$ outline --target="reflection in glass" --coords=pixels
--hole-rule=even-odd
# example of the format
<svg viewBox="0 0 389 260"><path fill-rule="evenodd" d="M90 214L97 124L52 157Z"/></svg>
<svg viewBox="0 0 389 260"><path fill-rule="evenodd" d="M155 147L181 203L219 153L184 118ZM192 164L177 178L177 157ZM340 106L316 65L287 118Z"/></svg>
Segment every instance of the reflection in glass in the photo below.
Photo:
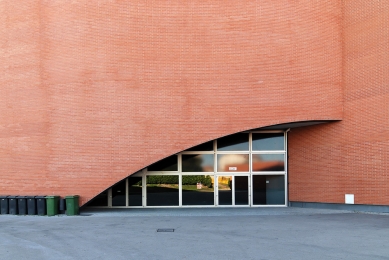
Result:
<svg viewBox="0 0 389 260"><path fill-rule="evenodd" d="M232 205L232 176L219 176L217 177L218 183L218 193L219 205Z"/></svg>
<svg viewBox="0 0 389 260"><path fill-rule="evenodd" d="M283 150L285 149L284 144L284 133L253 133L252 136L252 150L255 151L262 151L279 150Z"/></svg>
<svg viewBox="0 0 389 260"><path fill-rule="evenodd" d="M129 191L128 192L128 206L142 206L142 177L129 177L128 180Z"/></svg>
<svg viewBox="0 0 389 260"><path fill-rule="evenodd" d="M147 206L179 206L179 175L154 175L152 176L147 176L146 178L147 186L146 184L147 200Z"/></svg>
<svg viewBox="0 0 389 260"><path fill-rule="evenodd" d="M182 175L182 205L214 205L214 194L213 181L211 176L207 175Z"/></svg>
<svg viewBox="0 0 389 260"><path fill-rule="evenodd" d="M148 171L178 171L178 157L177 155L173 155L173 156L168 157L151 165L148 167Z"/></svg>
<svg viewBox="0 0 389 260"><path fill-rule="evenodd" d="M284 171L285 169L285 158L284 154L253 154L252 163L252 170L255 171Z"/></svg>
<svg viewBox="0 0 389 260"><path fill-rule="evenodd" d="M125 199L126 193L125 180L122 180L122 181L112 187L112 206L126 206L126 197Z"/></svg>
<svg viewBox="0 0 389 260"><path fill-rule="evenodd" d="M253 205L285 205L285 190L284 175L253 175L253 181L252 185L253 189Z"/></svg>
<svg viewBox="0 0 389 260"><path fill-rule="evenodd" d="M249 155L247 154L218 154L217 157L217 168L218 172L248 172L249 170Z"/></svg>
<svg viewBox="0 0 389 260"><path fill-rule="evenodd" d="M249 149L249 134L247 133L240 133L236 134L224 137L217 140L217 150L220 151L248 151Z"/></svg>
<svg viewBox="0 0 389 260"><path fill-rule="evenodd" d="M213 148L213 141L209 141L209 142L204 143L194 147L188 149L185 151L211 151L215 150Z"/></svg>
<svg viewBox="0 0 389 260"><path fill-rule="evenodd" d="M212 154L207 154L193 155L183 154L182 157L182 171L185 172L213 172L214 170L214 155Z"/></svg>
<svg viewBox="0 0 389 260"><path fill-rule="evenodd" d="M106 190L98 195L88 203L88 206L108 206L108 193Z"/></svg>
<svg viewBox="0 0 389 260"><path fill-rule="evenodd" d="M248 176L235 176L234 180L235 182L235 205L247 205L249 204L248 189Z"/></svg>

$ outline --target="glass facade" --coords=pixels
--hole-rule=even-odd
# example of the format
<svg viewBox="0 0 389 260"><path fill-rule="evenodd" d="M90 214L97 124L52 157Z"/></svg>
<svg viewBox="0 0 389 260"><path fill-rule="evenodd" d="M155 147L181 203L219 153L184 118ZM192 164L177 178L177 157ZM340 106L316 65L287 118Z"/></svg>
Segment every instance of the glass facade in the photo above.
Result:
<svg viewBox="0 0 389 260"><path fill-rule="evenodd" d="M129 178L128 179L128 206L142 206L142 177L131 177Z"/></svg>
<svg viewBox="0 0 389 260"><path fill-rule="evenodd" d="M260 171L284 171L285 169L285 155L283 154L253 154L252 157L252 170L253 172Z"/></svg>
<svg viewBox="0 0 389 260"><path fill-rule="evenodd" d="M213 172L214 170L214 158L213 154L183 154L182 157L182 172Z"/></svg>
<svg viewBox="0 0 389 260"><path fill-rule="evenodd" d="M182 206L197 205L210 205L210 206L214 205L214 189L212 181L213 176L207 175L182 175Z"/></svg>
<svg viewBox="0 0 389 260"><path fill-rule="evenodd" d="M259 206L286 206L287 198L287 162L286 133L279 131L269 131L267 132L254 132L240 133L228 136L193 147L178 154L173 155L153 164L139 172L123 180L95 198L90 204L91 206L112 207L182 207L201 206L208 207L219 206L223 207L240 206L252 207Z"/></svg>
<svg viewBox="0 0 389 260"><path fill-rule="evenodd" d="M249 177L247 176L235 176L234 180L235 194L235 205L249 205Z"/></svg>
<svg viewBox="0 0 389 260"><path fill-rule="evenodd" d="M147 206L179 206L179 175L149 175L146 182L147 184L146 188L147 194Z"/></svg>
<svg viewBox="0 0 389 260"><path fill-rule="evenodd" d="M285 205L285 175L252 175L253 179L252 183L253 189L253 205Z"/></svg>
<svg viewBox="0 0 389 260"><path fill-rule="evenodd" d="M239 133L237 134L236 134L224 137L217 140L217 151L248 151L249 149L249 134L247 133Z"/></svg>
<svg viewBox="0 0 389 260"><path fill-rule="evenodd" d="M232 205L232 182L233 176L219 176L217 177L218 181L218 205Z"/></svg>
<svg viewBox="0 0 389 260"><path fill-rule="evenodd" d="M248 172L249 170L249 154L217 154L217 171L220 172Z"/></svg>
<svg viewBox="0 0 389 260"><path fill-rule="evenodd" d="M120 182L112 187L112 206L126 206L126 181L124 180Z"/></svg>
<svg viewBox="0 0 389 260"><path fill-rule="evenodd" d="M108 205L108 191L104 191L97 196L87 204L90 207L107 207Z"/></svg>
<svg viewBox="0 0 389 260"><path fill-rule="evenodd" d="M178 159L177 155L173 155L151 165L148 168L149 171L177 171L178 169Z"/></svg>
<svg viewBox="0 0 389 260"><path fill-rule="evenodd" d="M234 181L233 183L234 189L235 195L234 193L235 205L249 205L249 177L247 176L234 176Z"/></svg>
<svg viewBox="0 0 389 260"><path fill-rule="evenodd" d="M284 133L253 133L252 136L252 150L255 151L276 151L276 150L280 151L284 151L285 149L285 142Z"/></svg>
<svg viewBox="0 0 389 260"><path fill-rule="evenodd" d="M209 141L209 142L204 143L194 147L188 149L185 151L213 151L214 147L213 149L213 143L214 143L213 141Z"/></svg>

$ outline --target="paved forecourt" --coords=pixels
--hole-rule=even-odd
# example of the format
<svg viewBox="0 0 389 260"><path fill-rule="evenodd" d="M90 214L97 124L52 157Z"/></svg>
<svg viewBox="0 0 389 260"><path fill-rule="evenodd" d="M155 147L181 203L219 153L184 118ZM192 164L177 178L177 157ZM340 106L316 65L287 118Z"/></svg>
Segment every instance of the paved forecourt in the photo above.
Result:
<svg viewBox="0 0 389 260"><path fill-rule="evenodd" d="M53 217L0 215L0 259L178 259L354 259L389 259L389 214L369 214L348 211L283 207L285 208L204 208L158 209L88 210L82 210L80 216L71 216L60 215Z"/></svg>

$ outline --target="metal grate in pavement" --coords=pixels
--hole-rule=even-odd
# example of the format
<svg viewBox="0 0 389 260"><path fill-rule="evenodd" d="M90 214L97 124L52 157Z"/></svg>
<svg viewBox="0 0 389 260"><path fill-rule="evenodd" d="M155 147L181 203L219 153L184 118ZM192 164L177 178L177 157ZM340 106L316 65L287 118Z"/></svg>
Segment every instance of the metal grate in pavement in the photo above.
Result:
<svg viewBox="0 0 389 260"><path fill-rule="evenodd" d="M174 229L168 229L170 228L166 229L157 229L157 232L174 232Z"/></svg>

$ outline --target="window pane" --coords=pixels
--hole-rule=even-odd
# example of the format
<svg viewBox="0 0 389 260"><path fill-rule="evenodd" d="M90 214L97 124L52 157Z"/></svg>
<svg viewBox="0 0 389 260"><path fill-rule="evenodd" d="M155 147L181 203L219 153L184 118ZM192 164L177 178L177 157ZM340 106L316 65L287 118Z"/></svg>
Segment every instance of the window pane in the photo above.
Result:
<svg viewBox="0 0 389 260"><path fill-rule="evenodd" d="M255 171L284 171L285 169L285 158L284 154L253 154L252 163L252 170Z"/></svg>
<svg viewBox="0 0 389 260"><path fill-rule="evenodd" d="M129 200L129 206L142 206L142 177L130 177L128 179L129 191L128 198L129 196L128 202Z"/></svg>
<svg viewBox="0 0 389 260"><path fill-rule="evenodd" d="M217 177L218 181L218 193L219 205L232 205L232 176L219 176Z"/></svg>
<svg viewBox="0 0 389 260"><path fill-rule="evenodd" d="M108 193L106 190L98 195L88 203L88 206L108 206Z"/></svg>
<svg viewBox="0 0 389 260"><path fill-rule="evenodd" d="M284 143L284 133L253 133L252 136L252 150L255 151L260 151L279 150L285 150Z"/></svg>
<svg viewBox="0 0 389 260"><path fill-rule="evenodd" d="M235 205L247 205L249 204L248 189L248 176L235 176Z"/></svg>
<svg viewBox="0 0 389 260"><path fill-rule="evenodd" d="M249 155L247 154L218 154L217 157L218 162L217 168L218 172L248 172L249 170Z"/></svg>
<svg viewBox="0 0 389 260"><path fill-rule="evenodd" d="M182 171L185 172L213 172L214 170L214 155L212 154L191 155L184 155L186 154L182 155Z"/></svg>
<svg viewBox="0 0 389 260"><path fill-rule="evenodd" d="M185 151L211 151L215 150L213 148L213 141L209 141L209 142L204 143L194 147L188 149Z"/></svg>
<svg viewBox="0 0 389 260"><path fill-rule="evenodd" d="M146 188L147 190L147 206L179 206L179 175L156 175L154 176L146 176L147 184Z"/></svg>
<svg viewBox="0 0 389 260"><path fill-rule="evenodd" d="M224 137L217 140L217 150L220 151L248 151L249 149L249 134L247 133L239 133L233 135Z"/></svg>
<svg viewBox="0 0 389 260"><path fill-rule="evenodd" d="M284 181L285 175L253 175L253 205L285 205L285 185Z"/></svg>
<svg viewBox="0 0 389 260"><path fill-rule="evenodd" d="M207 175L182 175L182 205L214 205L214 195L213 180L211 176Z"/></svg>
<svg viewBox="0 0 389 260"><path fill-rule="evenodd" d="M153 164L148 167L148 171L178 171L178 157L177 155L173 155L160 161Z"/></svg>
<svg viewBox="0 0 389 260"><path fill-rule="evenodd" d="M112 206L126 206L126 198L125 200L126 193L125 180L122 181L112 187Z"/></svg>

